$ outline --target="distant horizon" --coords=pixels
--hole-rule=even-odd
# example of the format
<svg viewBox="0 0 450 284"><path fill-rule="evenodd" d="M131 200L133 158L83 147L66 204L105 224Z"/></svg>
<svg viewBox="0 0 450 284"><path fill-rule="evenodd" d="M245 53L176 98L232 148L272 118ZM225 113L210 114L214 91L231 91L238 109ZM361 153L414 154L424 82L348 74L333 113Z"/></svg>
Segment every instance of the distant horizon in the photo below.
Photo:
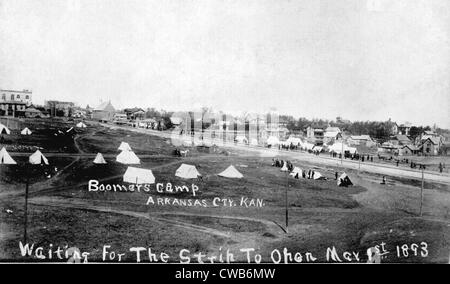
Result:
<svg viewBox="0 0 450 284"><path fill-rule="evenodd" d="M0 87L7 89L32 89L34 102L41 105L46 100L72 101L80 105L96 107L103 101L110 100L117 109L139 106L176 111L183 111L204 106L235 115L244 112L263 113L275 106L281 114L299 117L334 120L338 116L351 121L386 121L390 118L400 124L407 122L418 125L450 129L450 1L392 0L297 1L279 0L258 1L250 0L231 1L211 0L128 1L112 0L107 1L77 0L58 1L44 0L2 0L0 6Z"/></svg>

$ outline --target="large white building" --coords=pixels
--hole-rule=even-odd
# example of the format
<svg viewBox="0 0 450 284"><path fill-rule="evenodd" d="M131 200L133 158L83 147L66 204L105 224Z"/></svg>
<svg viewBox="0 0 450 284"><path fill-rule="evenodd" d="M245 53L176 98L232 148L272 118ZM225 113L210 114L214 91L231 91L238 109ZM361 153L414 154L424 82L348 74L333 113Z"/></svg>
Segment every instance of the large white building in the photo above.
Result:
<svg viewBox="0 0 450 284"><path fill-rule="evenodd" d="M21 90L23 91L15 90L8 90L0 89L0 110L0 114L8 116L16 116L18 111L20 112L24 112L26 108L32 104L32 92L28 90Z"/></svg>

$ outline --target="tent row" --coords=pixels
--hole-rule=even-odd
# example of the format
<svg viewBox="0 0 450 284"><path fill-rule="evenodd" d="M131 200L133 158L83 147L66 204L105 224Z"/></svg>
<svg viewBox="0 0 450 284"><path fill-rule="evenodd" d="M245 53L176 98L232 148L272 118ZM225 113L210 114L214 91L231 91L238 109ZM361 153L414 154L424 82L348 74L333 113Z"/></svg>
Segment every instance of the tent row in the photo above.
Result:
<svg viewBox="0 0 450 284"><path fill-rule="evenodd" d="M10 135L11 133L10 129L4 125L0 123L0 134L3 134ZM31 135L32 133L32 131L27 127L23 128L20 133L22 135ZM80 123L76 124L76 127L80 128L84 128L88 127L82 122L78 122ZM69 132L73 130L73 127L66 131Z"/></svg>
<svg viewBox="0 0 450 284"><path fill-rule="evenodd" d="M29 163L32 164L42 164L49 165L48 159L38 150L36 152L32 154L29 158ZM0 164L17 164L16 162L10 155L4 147L0 150Z"/></svg>
<svg viewBox="0 0 450 284"><path fill-rule="evenodd" d="M285 172L289 172L289 175L294 178L299 179L301 178L319 180L326 180L327 178L322 175L319 171L313 170L303 170L299 167L295 166L288 161L282 161L276 160L273 166L281 167L280 171ZM345 186L354 185L346 173L341 174L338 178L337 173L336 174L337 186Z"/></svg>
<svg viewBox="0 0 450 284"><path fill-rule="evenodd" d="M326 179L320 172L312 170L304 171L298 167L294 167L294 168L290 174L290 176L291 176L297 179L300 179L301 177L310 179L319 180L326 180ZM344 172L337 179L337 185L340 186L347 187L353 184L348 175Z"/></svg>
<svg viewBox="0 0 450 284"><path fill-rule="evenodd" d="M266 141L267 145L274 146L274 145L291 146L291 145L300 147L304 149L313 151L317 151L321 152L322 150L326 150L330 152L334 152L338 153L345 152L350 152L352 155L358 151L355 147L351 147L342 143L343 142L337 142L332 145L328 146L317 146L313 144L308 142L304 142L299 138L291 136L285 141L280 141L276 136L271 136Z"/></svg>
<svg viewBox="0 0 450 284"><path fill-rule="evenodd" d="M123 181L128 183L143 184L151 184L155 183L155 178L151 170L133 167L128 167L123 177ZM192 179L197 178L202 176L198 171L195 166L186 164L182 164L175 172L175 176L186 179ZM244 176L233 166L231 165L226 169L217 175L219 176L229 178L241 178Z"/></svg>
<svg viewBox="0 0 450 284"><path fill-rule="evenodd" d="M5 125L1 124L0 125L0 134L4 134L9 135L11 134L11 132ZM22 136L23 135L31 135L32 133L30 129L26 127L20 132Z"/></svg>

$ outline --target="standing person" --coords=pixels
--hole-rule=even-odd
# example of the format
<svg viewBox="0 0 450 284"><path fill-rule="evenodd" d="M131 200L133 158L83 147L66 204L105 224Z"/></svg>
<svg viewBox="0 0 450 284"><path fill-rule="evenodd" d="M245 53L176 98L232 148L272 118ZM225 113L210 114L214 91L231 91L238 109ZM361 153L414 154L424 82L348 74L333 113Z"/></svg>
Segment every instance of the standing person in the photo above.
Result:
<svg viewBox="0 0 450 284"><path fill-rule="evenodd" d="M335 180L339 179L338 178L338 172L335 172Z"/></svg>
<svg viewBox="0 0 450 284"><path fill-rule="evenodd" d="M442 163L439 163L439 170L441 174L443 171L443 167Z"/></svg>
<svg viewBox="0 0 450 284"><path fill-rule="evenodd" d="M381 184L386 184L386 178L387 177L383 176Z"/></svg>
<svg viewBox="0 0 450 284"><path fill-rule="evenodd" d="M399 160L396 160L396 165L398 168L399 164Z"/></svg>

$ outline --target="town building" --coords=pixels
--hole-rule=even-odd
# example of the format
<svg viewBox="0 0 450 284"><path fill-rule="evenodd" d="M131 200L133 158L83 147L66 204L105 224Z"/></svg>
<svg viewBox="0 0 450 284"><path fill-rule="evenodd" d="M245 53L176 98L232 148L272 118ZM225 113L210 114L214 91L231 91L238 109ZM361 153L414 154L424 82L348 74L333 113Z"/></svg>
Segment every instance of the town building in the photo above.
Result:
<svg viewBox="0 0 450 284"><path fill-rule="evenodd" d="M127 115L124 113L116 113L113 115L113 119L112 119L114 123L119 124L127 124L128 122Z"/></svg>
<svg viewBox="0 0 450 284"><path fill-rule="evenodd" d="M351 145L362 145L368 147L372 147L376 145L376 144L369 135L351 135L347 140L348 144Z"/></svg>
<svg viewBox="0 0 450 284"><path fill-rule="evenodd" d="M393 136L392 136L390 140L388 141L392 144L396 146L411 145L412 143L412 142L406 135L398 134Z"/></svg>
<svg viewBox="0 0 450 284"><path fill-rule="evenodd" d="M324 135L325 131L321 128L315 128L311 126L308 126L306 130L306 136L307 140L315 145L317 145L319 146L324 144Z"/></svg>
<svg viewBox="0 0 450 284"><path fill-rule="evenodd" d="M410 135L410 130L412 126L412 124L408 122L405 122L405 123L398 126L398 134L400 134L408 136Z"/></svg>
<svg viewBox="0 0 450 284"><path fill-rule="evenodd" d="M20 91L16 90L8 90L0 89L0 114L6 116L21 116L24 112L27 107L31 105L32 101L32 92L28 90L24 90Z"/></svg>
<svg viewBox="0 0 450 284"><path fill-rule="evenodd" d="M378 153L382 153L393 154L393 155L398 154L400 146L396 145L391 144L393 143L387 142L385 142L381 144L382 145L378 147L377 151Z"/></svg>
<svg viewBox="0 0 450 284"><path fill-rule="evenodd" d="M127 115L127 119L130 120L143 120L145 117L145 112L144 110L140 108L135 107L133 108L128 108L124 109L124 113Z"/></svg>
<svg viewBox="0 0 450 284"><path fill-rule="evenodd" d="M25 108L24 115L27 118L43 118L44 116L41 111L33 107L30 107L26 109Z"/></svg>
<svg viewBox="0 0 450 284"><path fill-rule="evenodd" d="M442 141L440 138L436 137L428 137L427 139L422 141L422 145L420 146L421 152L425 155L438 155L440 152L440 148L442 145Z"/></svg>
<svg viewBox="0 0 450 284"><path fill-rule="evenodd" d="M401 155L413 155L417 154L420 150L419 148L413 145L403 145L405 146L400 146L398 149L398 154Z"/></svg>
<svg viewBox="0 0 450 284"><path fill-rule="evenodd" d="M72 111L75 106L75 103L71 102L64 101L48 100L50 101L45 101L44 106L49 112L50 116L53 117L70 117Z"/></svg>
<svg viewBox="0 0 450 284"><path fill-rule="evenodd" d="M325 129L325 130L323 138L323 144L326 144L333 143L342 138L342 134L340 129L337 127L332 127L330 126Z"/></svg>
<svg viewBox="0 0 450 284"><path fill-rule="evenodd" d="M389 118L389 119L385 124L389 131L390 135L395 135L399 133L397 132L399 132L397 123L391 120L391 118Z"/></svg>
<svg viewBox="0 0 450 284"><path fill-rule="evenodd" d="M106 122L114 120L115 112L116 111L114 107L111 103L111 101L107 101L102 103L97 107L92 110L92 119L97 121Z"/></svg>
<svg viewBox="0 0 450 284"><path fill-rule="evenodd" d="M440 155L444 155L449 156L450 154L450 143L447 142L442 144L439 151Z"/></svg>
<svg viewBox="0 0 450 284"><path fill-rule="evenodd" d="M350 124L351 122L351 121L347 119L343 119L343 118L339 116L337 117L336 118L336 123L339 124Z"/></svg>

